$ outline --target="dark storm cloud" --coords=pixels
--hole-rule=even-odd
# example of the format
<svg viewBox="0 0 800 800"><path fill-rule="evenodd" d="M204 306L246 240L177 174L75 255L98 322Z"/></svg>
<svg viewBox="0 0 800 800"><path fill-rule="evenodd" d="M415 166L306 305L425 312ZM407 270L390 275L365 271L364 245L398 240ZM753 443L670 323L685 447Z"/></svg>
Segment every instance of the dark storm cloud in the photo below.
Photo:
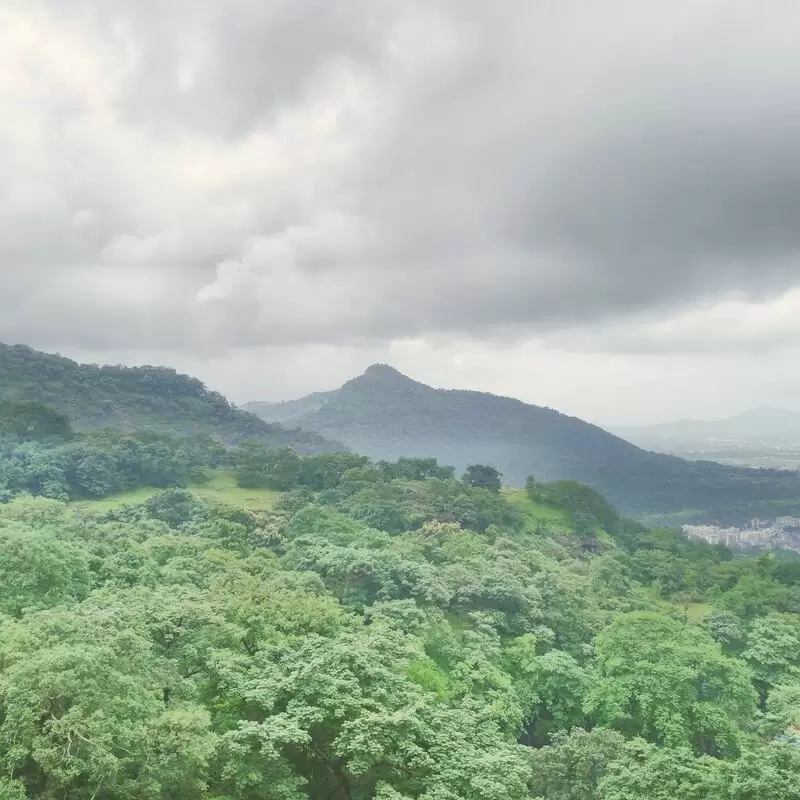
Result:
<svg viewBox="0 0 800 800"><path fill-rule="evenodd" d="M0 339L72 343L81 347L122 347L125 343L202 350L263 343L346 342L441 332L501 338L602 323L605 319L713 302L733 292L744 298L771 298L800 284L800 106L796 100L800 69L796 40L800 11L792 2L774 2L768 16L752 2L505 2L296 2L72 2L11 4L1 11L0 96L6 121L0 134L0 166L7 191L0 198ZM625 336L607 339L616 349Z"/></svg>

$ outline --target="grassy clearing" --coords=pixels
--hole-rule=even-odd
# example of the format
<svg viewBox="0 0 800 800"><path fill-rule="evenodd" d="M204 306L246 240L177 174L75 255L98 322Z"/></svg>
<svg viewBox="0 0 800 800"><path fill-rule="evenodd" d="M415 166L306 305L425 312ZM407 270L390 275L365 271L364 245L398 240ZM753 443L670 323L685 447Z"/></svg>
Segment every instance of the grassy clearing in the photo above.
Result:
<svg viewBox="0 0 800 800"><path fill-rule="evenodd" d="M215 502L256 511L272 508L280 493L276 491L265 489L245 489L238 487L232 474L223 470L208 470L209 480L205 483L187 487L195 496L206 502ZM127 504L140 504L162 490L150 487L145 487L99 499L78 501L73 505L102 513Z"/></svg>
<svg viewBox="0 0 800 800"><path fill-rule="evenodd" d="M264 510L272 508L281 492L267 489L245 489L237 486L235 479L231 473L221 470L209 471L211 478L207 483L197 486L193 486L189 489L199 498L209 502L215 502L247 508L249 510Z"/></svg>
<svg viewBox="0 0 800 800"><path fill-rule="evenodd" d="M710 604L702 603L691 603L684 607L689 621L695 623L699 623L712 612L712 607Z"/></svg>
<svg viewBox="0 0 800 800"><path fill-rule="evenodd" d="M538 527L538 524L544 523L549 528L556 530L571 530L572 528L569 518L566 512L547 505L531 501L524 489L503 488L503 494L507 501L521 512L531 524L531 527Z"/></svg>
<svg viewBox="0 0 800 800"><path fill-rule="evenodd" d="M77 508L84 508L102 513L112 510L123 505L130 505L140 504L159 492L159 489L150 487L144 487L102 498L76 501L71 504Z"/></svg>
<svg viewBox="0 0 800 800"><path fill-rule="evenodd" d="M678 602L673 599L667 599L662 597L660 592L656 587L650 586L641 588L636 591L651 602L659 606L663 613L685 615L686 622L696 625L702 625L704 620L713 610L713 606L708 603L692 603Z"/></svg>

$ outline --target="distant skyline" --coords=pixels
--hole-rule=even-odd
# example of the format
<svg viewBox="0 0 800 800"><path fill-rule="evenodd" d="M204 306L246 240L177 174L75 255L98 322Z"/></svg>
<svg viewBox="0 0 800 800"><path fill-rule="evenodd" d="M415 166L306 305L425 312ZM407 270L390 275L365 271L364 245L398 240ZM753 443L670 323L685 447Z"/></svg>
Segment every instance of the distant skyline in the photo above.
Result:
<svg viewBox="0 0 800 800"><path fill-rule="evenodd" d="M167 364L199 377L236 401L286 399L337 386L378 360L432 386L483 390L551 407L606 426L728 416L758 405L800 409L800 87L799 5L791 0L773 0L768 10L751 0L561 2L460 0L173 0L7 0L0 9L0 176L0 341L26 344L86 361Z"/></svg>

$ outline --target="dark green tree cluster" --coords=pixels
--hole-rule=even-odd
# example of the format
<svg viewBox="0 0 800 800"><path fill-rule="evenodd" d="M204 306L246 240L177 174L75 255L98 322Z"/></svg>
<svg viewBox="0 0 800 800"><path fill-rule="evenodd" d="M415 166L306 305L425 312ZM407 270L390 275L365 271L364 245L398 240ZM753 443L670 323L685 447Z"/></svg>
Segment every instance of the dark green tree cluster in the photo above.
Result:
<svg viewBox="0 0 800 800"><path fill-rule="evenodd" d="M462 478L465 483L471 486L484 488L496 493L500 491L502 484L501 480L502 476L500 472L494 467L487 465L469 465L466 470Z"/></svg>
<svg viewBox="0 0 800 800"><path fill-rule="evenodd" d="M80 435L33 437L0 437L0 503L20 494L29 494L64 500L101 497L144 486L159 487L184 486L192 480L200 478L204 467L215 467L226 462L227 456L224 447L209 437L176 438L154 434L120 434L108 431Z"/></svg>
<svg viewBox="0 0 800 800"><path fill-rule="evenodd" d="M335 488L344 480L351 482L387 482L395 480L422 481L431 478L442 480L454 480L455 472L453 467L440 465L435 458L401 458L394 462L382 461L373 464L366 456L344 452L313 454L303 455L290 448L272 449L253 439L240 443L232 452L231 458L239 485L250 488L262 487L285 491L302 487L317 491ZM493 489L500 490L499 474L493 468L475 466L469 470L487 470Z"/></svg>
<svg viewBox="0 0 800 800"><path fill-rule="evenodd" d="M67 417L51 409L36 403L16 403L0 400L0 439L8 438L29 441L66 440L73 436L72 428Z"/></svg>

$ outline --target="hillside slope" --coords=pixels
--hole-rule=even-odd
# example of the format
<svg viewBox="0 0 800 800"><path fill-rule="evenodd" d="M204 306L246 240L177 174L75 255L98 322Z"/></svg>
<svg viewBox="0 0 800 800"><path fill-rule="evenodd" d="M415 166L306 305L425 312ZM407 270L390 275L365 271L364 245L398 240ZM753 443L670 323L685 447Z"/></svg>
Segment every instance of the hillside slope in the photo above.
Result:
<svg viewBox="0 0 800 800"><path fill-rule="evenodd" d="M0 400L16 403L37 403L65 414L77 431L111 427L127 431L150 431L181 436L207 434L231 444L251 437L275 446L291 446L300 451L335 450L343 447L317 433L287 429L267 422L234 406L222 395L209 389L199 380L165 367L132 367L85 365L57 355L40 352L26 346L0 344Z"/></svg>
<svg viewBox="0 0 800 800"><path fill-rule="evenodd" d="M336 394L336 390L324 392L316 392L299 399L279 402L252 402L244 405L243 409L272 423L291 423L295 420L318 411Z"/></svg>
<svg viewBox="0 0 800 800"><path fill-rule="evenodd" d="M344 442L351 449L378 459L431 455L460 469L471 463L491 463L502 471L506 484L520 486L530 474L543 481L569 479L582 481L605 494L621 511L639 516L691 510L693 518L751 515L765 502L771 508L800 507L800 477L791 474L737 469L708 462L690 462L671 456L648 452L596 426L552 410L508 398L472 391L435 389L412 380L386 365L375 365L337 390L301 400L282 404L255 404L247 405L267 421L278 419Z"/></svg>

